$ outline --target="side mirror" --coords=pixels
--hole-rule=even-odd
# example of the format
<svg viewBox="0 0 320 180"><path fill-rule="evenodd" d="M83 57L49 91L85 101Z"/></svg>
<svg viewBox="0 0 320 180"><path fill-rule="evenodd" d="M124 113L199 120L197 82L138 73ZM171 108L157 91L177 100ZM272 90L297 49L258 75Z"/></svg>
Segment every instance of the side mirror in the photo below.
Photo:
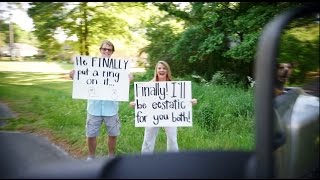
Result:
<svg viewBox="0 0 320 180"><path fill-rule="evenodd" d="M255 66L256 71L255 76L256 81L255 92L256 110L255 108L256 120L256 178L272 178L281 176L288 178L298 176L301 174L295 174L294 169L298 168L303 169L306 165L298 164L296 168L292 165L286 169L278 170L279 166L274 163L280 159L275 159L276 156L274 152L275 148L274 130L279 121L285 121L282 119L278 119L274 114L275 87L276 87L275 80L277 77L277 61L282 60L279 56L280 45L282 32L288 27L287 25L294 20L298 19L302 21L310 15L315 17L315 14L319 13L319 3L289 10L276 17L276 18L265 26L264 30L259 42ZM318 117L314 120L309 119L305 120L308 125L298 128L302 128L298 132L299 139L308 131L307 127L315 125L315 128L318 127L315 138L319 139L319 108L318 111L313 109L315 116L318 115ZM286 143L300 143L297 141L290 141L286 138L292 137L292 132L297 130L293 128L289 129L280 138L277 146L283 145ZM287 154L287 161L292 163L296 157ZM319 165L319 148L314 152L318 152L318 158L314 160L316 162L309 162ZM294 118L292 114L287 120L292 125ZM291 148L299 149L300 144L291 144ZM316 59L312 59L318 62L315 68L319 70L319 55ZM319 42L316 47L318 54L319 52ZM319 30L317 36L319 41ZM285 100L284 102L289 102ZM284 173L280 171L285 171Z"/></svg>

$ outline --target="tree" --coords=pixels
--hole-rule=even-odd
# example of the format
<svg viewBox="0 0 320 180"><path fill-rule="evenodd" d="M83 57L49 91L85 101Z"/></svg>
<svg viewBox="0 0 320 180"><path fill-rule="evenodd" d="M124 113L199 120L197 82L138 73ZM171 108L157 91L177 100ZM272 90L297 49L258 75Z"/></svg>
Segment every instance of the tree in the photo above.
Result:
<svg viewBox="0 0 320 180"><path fill-rule="evenodd" d="M48 60L54 59L60 50L61 46L58 41L54 38L55 31L60 25L60 24L63 20L63 16L60 15L63 14L63 3L45 2L32 2L30 7L27 12L28 14L33 20L35 28L34 33L37 38L38 39L40 48L46 53Z"/></svg>
<svg viewBox="0 0 320 180"><path fill-rule="evenodd" d="M98 49L97 47L103 39L126 39L127 41L132 43L131 39L132 37L132 25L129 24L127 15L134 11L136 17L138 13L136 9L135 11L132 9L145 8L145 3L136 3L100 2L86 2L54 3L50 2L42 3L31 3L32 7L28 11L28 13L35 22L35 32L38 38L41 39L42 47L45 51L49 51L53 46L58 44L54 37L55 33L59 30L65 32L68 38L75 36L78 43L73 48L77 49L80 54L85 55L93 54L97 53ZM51 51L52 56L58 52ZM125 12L127 16L122 15ZM58 46L57 49L61 49Z"/></svg>
<svg viewBox="0 0 320 180"><path fill-rule="evenodd" d="M263 3L249 2L214 2L210 3L200 2L192 2L189 9L180 9L172 3L155 3L160 9L166 11L171 18L176 18L185 22L185 30L179 36L173 47L169 49L162 48L163 53L173 54L171 61L178 64L182 63L189 67L185 73L196 73L210 80L213 74L220 71L230 74L235 74L236 80L241 81L245 80L247 75L252 77L253 69L253 64L257 41L263 27L276 15L281 11L299 5L299 3L278 2L274 3L262 2ZM165 42L169 40L173 37L164 37L159 40ZM149 46L149 50L154 47Z"/></svg>
<svg viewBox="0 0 320 180"><path fill-rule="evenodd" d="M307 72L312 72L310 71L318 72L319 70L319 24L314 22L314 17L306 18L297 20L291 24L288 25L288 27L281 37L280 46L278 61L281 62L286 62L286 63L290 62L294 64L294 70L292 75L290 78L290 83L298 84L305 83L307 79Z"/></svg>

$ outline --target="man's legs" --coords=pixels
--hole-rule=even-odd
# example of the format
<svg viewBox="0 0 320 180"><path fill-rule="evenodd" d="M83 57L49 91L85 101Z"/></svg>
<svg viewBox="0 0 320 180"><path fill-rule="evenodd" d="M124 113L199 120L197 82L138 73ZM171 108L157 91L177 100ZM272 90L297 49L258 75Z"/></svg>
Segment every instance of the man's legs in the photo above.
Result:
<svg viewBox="0 0 320 180"><path fill-rule="evenodd" d="M105 122L108 133L108 137L106 141L106 143L108 147L108 156L111 157L115 156L116 148L117 135L118 137L120 134L120 129L121 125L120 120L118 114L117 115L111 116L104 116L104 122Z"/></svg>
<svg viewBox="0 0 320 180"><path fill-rule="evenodd" d="M108 136L107 144L108 148L108 155L109 157L113 157L115 154L116 144L117 136Z"/></svg>
<svg viewBox="0 0 320 180"><path fill-rule="evenodd" d="M88 157L94 158L95 157L96 145L96 137L87 137L88 151Z"/></svg>
<svg viewBox="0 0 320 180"><path fill-rule="evenodd" d="M87 143L88 149L88 160L91 159L95 158L96 146L96 138L99 134L99 129L101 125L102 121L102 118L98 116L94 116L87 113L86 128Z"/></svg>

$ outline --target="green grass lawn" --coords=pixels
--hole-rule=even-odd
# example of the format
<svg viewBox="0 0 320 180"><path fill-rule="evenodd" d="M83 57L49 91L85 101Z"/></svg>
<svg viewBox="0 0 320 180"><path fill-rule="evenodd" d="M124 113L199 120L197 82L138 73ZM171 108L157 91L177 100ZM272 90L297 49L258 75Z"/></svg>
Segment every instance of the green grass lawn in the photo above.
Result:
<svg viewBox="0 0 320 180"><path fill-rule="evenodd" d="M86 100L72 99L72 81L68 79L67 75L63 74L31 73L11 72L0 72L0 101L8 104L11 109L17 114L17 118L8 120L4 126L0 126L0 130L21 131L33 132L47 136L58 145L62 146L68 152L75 157L84 158L87 153L85 134L86 104ZM182 127L178 128L178 140L180 151L205 150L240 150L249 151L254 149L253 94L252 90L245 90L238 88L213 85L201 85L194 83L192 85L192 97L198 99L198 104L193 107L193 127ZM117 146L117 154L133 154L140 153L143 138L144 128L134 126L134 109L129 107L129 102L120 102L121 134L118 139ZM107 150L105 142L106 136L106 130L102 127L98 138L97 155L102 156L107 155ZM157 138L156 149L157 153L166 151L166 137L164 131L160 130ZM150 78L143 74L136 74L136 81L149 81ZM131 83L130 90L130 99L133 100L133 87ZM73 67L66 65L66 69Z"/></svg>

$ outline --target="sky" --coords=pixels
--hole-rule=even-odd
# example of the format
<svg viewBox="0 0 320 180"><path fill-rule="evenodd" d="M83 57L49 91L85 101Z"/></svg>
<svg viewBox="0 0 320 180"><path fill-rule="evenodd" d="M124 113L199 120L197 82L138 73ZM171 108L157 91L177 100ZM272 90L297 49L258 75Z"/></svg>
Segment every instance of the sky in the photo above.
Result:
<svg viewBox="0 0 320 180"><path fill-rule="evenodd" d="M13 17L13 22L15 22L17 24L23 29L30 32L31 30L32 32L33 26L33 20L28 16L26 12L21 12L23 11L16 10L15 12L14 10Z"/></svg>
<svg viewBox="0 0 320 180"><path fill-rule="evenodd" d="M23 9L24 7L25 11L21 10L16 10L12 11L13 16L12 17L13 22L17 24L23 29L29 32L32 31L33 27L33 21L28 15L26 12L26 10L30 7L28 3L26 2L19 2L23 4ZM8 3L6 2L0 2L0 9L7 9ZM179 2L176 4L180 4L181 7L183 7L188 3L184 2ZM8 14L3 14L3 16L8 17Z"/></svg>
<svg viewBox="0 0 320 180"><path fill-rule="evenodd" d="M21 10L17 9L12 11L12 21L17 24L23 29L29 32L32 31L33 27L33 20L27 15L26 11ZM3 10L8 10L8 3L6 2L0 2L0 9ZM25 10L30 6L26 3L28 2L22 2L24 10L25 8ZM8 18L9 16L9 14L7 13L3 13L1 14L4 18Z"/></svg>
<svg viewBox="0 0 320 180"><path fill-rule="evenodd" d="M24 10L18 9L12 11L12 21L18 25L24 30L30 32L33 30L34 26L32 18L29 17L26 11L30 6L29 5L27 2L21 2L23 5ZM55 34L55 38L60 42L62 42L66 39L66 35L60 30L58 30L56 36ZM8 11L8 6L7 2L0 2L0 10L3 10ZM0 14L3 16L0 18L4 19L2 18L8 19L9 15L9 13L8 12ZM73 36L71 39L75 39Z"/></svg>
<svg viewBox="0 0 320 180"><path fill-rule="evenodd" d="M26 2L19 2L22 3L24 10L18 9L13 10L12 13L12 21L17 24L24 30L30 32L34 29L33 21L28 15L26 11L30 7L28 3ZM60 30L59 30L55 33L57 33L55 37L58 41L63 42L66 38L66 37L65 33ZM0 2L0 10L3 10L8 11L8 2ZM9 13L1 13L0 16L0 18L4 18L8 19L9 15ZM178 5L179 3L181 7L185 7L188 3L184 2L177 2ZM70 39L75 40L75 37L71 37Z"/></svg>

